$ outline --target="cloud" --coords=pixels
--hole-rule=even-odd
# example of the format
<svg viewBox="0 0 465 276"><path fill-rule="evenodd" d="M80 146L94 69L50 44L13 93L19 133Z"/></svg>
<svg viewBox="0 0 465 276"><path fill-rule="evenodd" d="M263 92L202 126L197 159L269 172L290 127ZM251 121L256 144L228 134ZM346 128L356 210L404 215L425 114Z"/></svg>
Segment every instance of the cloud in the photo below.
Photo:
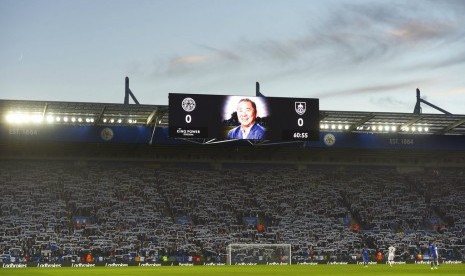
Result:
<svg viewBox="0 0 465 276"><path fill-rule="evenodd" d="M456 95L465 94L465 88L461 88L459 89L454 89L448 90L440 94L451 95Z"/></svg>
<svg viewBox="0 0 465 276"><path fill-rule="evenodd" d="M213 56L218 60L219 60L240 61L241 59L240 55L228 49L220 49L210 46L202 44L195 44L201 48L208 50L211 54Z"/></svg>
<svg viewBox="0 0 465 276"><path fill-rule="evenodd" d="M185 56L177 57L171 60L170 64L173 66L174 65L186 65L199 64L204 63L208 61L208 57L204 55L187 55L189 56Z"/></svg>
<svg viewBox="0 0 465 276"><path fill-rule="evenodd" d="M342 90L332 91L326 92L316 96L320 98L326 98L340 96L349 96L363 94L371 94L385 92L400 89L410 89L414 87L420 83L424 83L430 80L425 80L417 79L419 80L408 81L395 83L385 84L381 84L369 86L365 86L356 88Z"/></svg>
<svg viewBox="0 0 465 276"><path fill-rule="evenodd" d="M408 103L409 102L402 101L390 96L385 96L387 97L370 97L369 102L375 105L382 107L385 109L389 107L395 108L397 110L410 107L411 107L413 111L413 107L412 103L414 98L412 96L412 101Z"/></svg>
<svg viewBox="0 0 465 276"><path fill-rule="evenodd" d="M193 72L198 71L211 61L209 56L198 54L196 55L191 55L177 56L172 58L167 62L158 62L158 66L155 67L154 75L157 76L161 75L164 76L174 76L185 75Z"/></svg>
<svg viewBox="0 0 465 276"><path fill-rule="evenodd" d="M457 26L451 22L435 22L416 21L412 22L404 22L393 27L388 33L391 36L397 41L402 42L419 42L429 40L439 40L449 39L450 35L455 33Z"/></svg>
<svg viewBox="0 0 465 276"><path fill-rule="evenodd" d="M218 49L202 45L197 45L203 50L202 53L196 54L172 57L169 61L166 62L160 61L153 64L157 66L154 71L154 76L165 75L170 75L170 76L191 74L197 72L202 74L206 71L216 71L218 66L224 66L228 63L240 61L241 57L228 49Z"/></svg>
<svg viewBox="0 0 465 276"><path fill-rule="evenodd" d="M332 11L330 16L325 23L319 26L321 35L331 42L325 46L333 47L334 53L341 51L348 56L347 62L355 63L369 61L381 61L387 59L400 58L407 52L414 51L435 50L434 47L447 47L456 42L463 42L464 36L462 15L455 14L451 6L440 6L440 11L434 10L435 6L427 3L420 4L412 2L390 3L381 3L379 4L347 4L336 10Z"/></svg>
<svg viewBox="0 0 465 276"><path fill-rule="evenodd" d="M451 55L451 56L438 61L423 65L425 66L433 68L438 68L451 66L458 65L465 63L465 52L460 52L462 53L452 54Z"/></svg>
<svg viewBox="0 0 465 276"><path fill-rule="evenodd" d="M306 72L312 74L331 74L353 70L357 65L382 67L389 63L399 61L404 62L401 67L415 69L422 60L412 54L421 53L432 57L438 48L443 49L450 47L452 43L463 43L462 16L454 12L454 4L459 2L449 2L445 4L436 4L426 1L420 5L416 2L408 2L357 4L344 4L330 7L329 13L319 15L318 21L302 27L304 31L293 37L282 38L278 37L253 40L239 39L229 47L224 48L203 44L194 44L199 52L191 55L173 57L161 65L162 70L156 70L156 75L182 76L186 74L225 73L249 74L254 71L264 79L268 76L277 77ZM451 57L450 54L436 60L431 66L448 66L465 62L465 54ZM440 12L431 11L433 4ZM379 90L383 87L372 87Z"/></svg>
<svg viewBox="0 0 465 276"><path fill-rule="evenodd" d="M431 55L423 60L419 60L414 63L410 64L406 66L402 66L401 70L404 72L415 71L429 70L440 69L452 66L456 66L465 64L465 51L455 51L452 49L448 49L448 53L445 55L439 52L435 55ZM432 59L427 61L427 58Z"/></svg>
<svg viewBox="0 0 465 276"><path fill-rule="evenodd" d="M461 42L463 38L462 19L449 14L450 10L444 10L442 16L431 16L426 20L423 15L428 13L428 8L416 7L416 3L395 5L382 3L378 4L363 5L348 4L331 10L328 17L324 18L319 24L313 24L303 36L285 40L278 39L269 39L262 41L250 42L236 48L240 55L245 55L244 60L255 60L269 64L287 65L281 69L288 69L292 66L299 69L312 68L325 68L337 66L347 67L366 62L380 62L395 59L401 59L404 54L412 50L421 51L436 46L446 47L455 42ZM415 49L411 46L416 43L420 48ZM412 12L415 8L418 12ZM308 66L309 62L313 66Z"/></svg>

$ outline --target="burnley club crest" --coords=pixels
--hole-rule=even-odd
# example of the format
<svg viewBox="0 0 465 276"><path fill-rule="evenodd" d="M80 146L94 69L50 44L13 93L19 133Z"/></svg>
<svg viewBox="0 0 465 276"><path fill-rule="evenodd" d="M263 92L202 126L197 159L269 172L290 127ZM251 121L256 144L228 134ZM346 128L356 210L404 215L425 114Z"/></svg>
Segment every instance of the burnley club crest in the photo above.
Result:
<svg viewBox="0 0 465 276"><path fill-rule="evenodd" d="M295 102L295 110L298 115L303 115L306 111L306 102Z"/></svg>

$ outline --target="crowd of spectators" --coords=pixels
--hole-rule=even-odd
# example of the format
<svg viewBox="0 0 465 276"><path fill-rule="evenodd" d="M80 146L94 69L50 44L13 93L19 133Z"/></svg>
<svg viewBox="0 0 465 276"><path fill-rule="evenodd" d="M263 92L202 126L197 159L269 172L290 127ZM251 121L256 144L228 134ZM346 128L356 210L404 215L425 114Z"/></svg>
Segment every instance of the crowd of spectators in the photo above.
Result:
<svg viewBox="0 0 465 276"><path fill-rule="evenodd" d="M429 242L437 240L442 258L463 260L465 252L465 183L462 169L426 169L416 172L401 173L389 167L315 166L299 169L289 165L228 165L213 169L207 164L149 164L141 162L17 161L0 161L0 253L4 261L19 262L32 261L41 262L156 261L201 261L224 262L227 245L233 243L271 243L292 244L293 261L328 260L355 260L360 254L360 249L366 244L374 257L379 251L384 255L390 245L396 245L399 260L418 259L426 256Z"/></svg>

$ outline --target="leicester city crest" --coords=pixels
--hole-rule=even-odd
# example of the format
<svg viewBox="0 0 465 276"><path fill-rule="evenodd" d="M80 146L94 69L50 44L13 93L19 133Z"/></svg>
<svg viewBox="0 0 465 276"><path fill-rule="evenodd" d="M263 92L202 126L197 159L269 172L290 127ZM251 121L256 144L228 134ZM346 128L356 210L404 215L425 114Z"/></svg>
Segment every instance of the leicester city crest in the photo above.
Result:
<svg viewBox="0 0 465 276"><path fill-rule="evenodd" d="M295 102L295 110L298 115L303 115L306 111L306 102Z"/></svg>
<svg viewBox="0 0 465 276"><path fill-rule="evenodd" d="M196 106L195 100L187 96L182 102L182 107L186 112L190 112L194 110Z"/></svg>
<svg viewBox="0 0 465 276"><path fill-rule="evenodd" d="M113 139L114 135L114 133L112 129L110 128L104 128L101 132L100 134L102 139L106 141L109 141Z"/></svg>
<svg viewBox="0 0 465 276"><path fill-rule="evenodd" d="M325 135L323 140L326 146L333 146L336 142L336 138L333 134L329 133Z"/></svg>

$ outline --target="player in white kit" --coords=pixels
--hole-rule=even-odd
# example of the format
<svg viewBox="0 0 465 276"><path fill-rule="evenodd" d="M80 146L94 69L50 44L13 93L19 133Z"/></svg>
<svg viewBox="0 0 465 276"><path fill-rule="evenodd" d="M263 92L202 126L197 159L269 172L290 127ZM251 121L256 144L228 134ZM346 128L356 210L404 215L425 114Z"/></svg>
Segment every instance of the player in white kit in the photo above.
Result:
<svg viewBox="0 0 465 276"><path fill-rule="evenodd" d="M388 249L388 262L391 267L392 267L393 261L394 263L394 258L396 249L392 244Z"/></svg>

